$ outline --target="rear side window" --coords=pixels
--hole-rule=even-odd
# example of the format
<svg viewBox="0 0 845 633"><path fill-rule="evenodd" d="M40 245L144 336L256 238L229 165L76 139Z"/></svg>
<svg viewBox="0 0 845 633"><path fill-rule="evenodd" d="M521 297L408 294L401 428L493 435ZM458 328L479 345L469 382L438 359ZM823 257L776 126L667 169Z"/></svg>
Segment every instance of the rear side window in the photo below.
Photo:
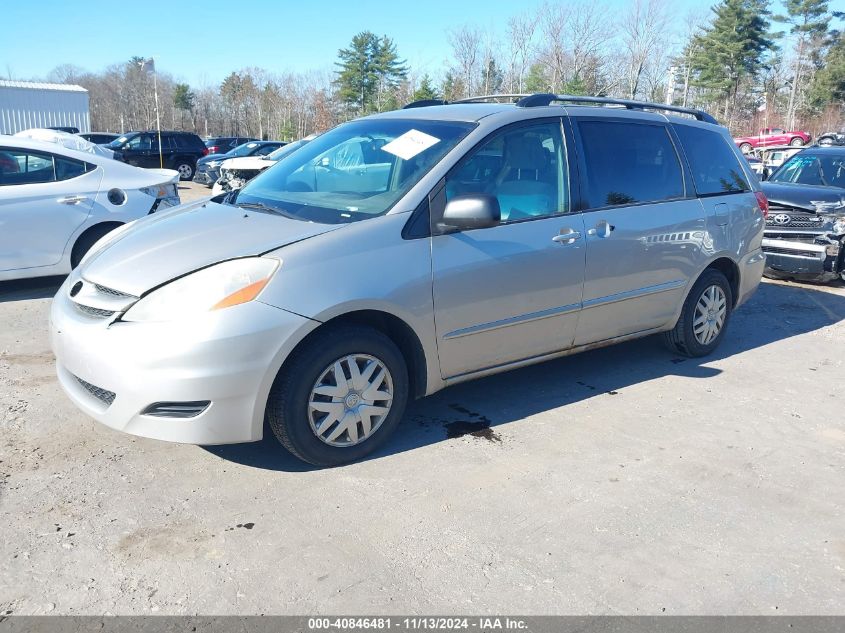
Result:
<svg viewBox="0 0 845 633"><path fill-rule="evenodd" d="M95 165L64 157L26 150L8 149L0 149L0 186L9 185L37 184L68 180L79 176L93 169Z"/></svg>
<svg viewBox="0 0 845 633"><path fill-rule="evenodd" d="M734 152L726 139L718 132L686 125L675 125L675 130L684 148L691 170L697 193L701 195L711 195L749 191L751 188Z"/></svg>
<svg viewBox="0 0 845 633"><path fill-rule="evenodd" d="M676 199L685 196L681 166L669 133L665 126L612 121L580 121L578 125L581 137L586 168L588 205L592 208Z"/></svg>

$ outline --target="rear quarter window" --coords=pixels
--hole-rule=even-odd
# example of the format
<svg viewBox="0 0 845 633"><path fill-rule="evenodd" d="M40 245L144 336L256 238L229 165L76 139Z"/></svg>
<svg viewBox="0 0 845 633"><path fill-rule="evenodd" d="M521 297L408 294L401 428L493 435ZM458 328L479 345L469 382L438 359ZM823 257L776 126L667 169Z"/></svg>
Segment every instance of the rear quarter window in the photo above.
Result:
<svg viewBox="0 0 845 633"><path fill-rule="evenodd" d="M680 140L690 166L696 190L699 195L715 195L750 191L751 187L736 155L726 139L718 132L687 125L674 125L675 130Z"/></svg>
<svg viewBox="0 0 845 633"><path fill-rule="evenodd" d="M587 195L590 208L661 201L682 198L684 194L684 184L680 162L666 126L641 123L613 121L580 120L578 124L582 143L586 172Z"/></svg>

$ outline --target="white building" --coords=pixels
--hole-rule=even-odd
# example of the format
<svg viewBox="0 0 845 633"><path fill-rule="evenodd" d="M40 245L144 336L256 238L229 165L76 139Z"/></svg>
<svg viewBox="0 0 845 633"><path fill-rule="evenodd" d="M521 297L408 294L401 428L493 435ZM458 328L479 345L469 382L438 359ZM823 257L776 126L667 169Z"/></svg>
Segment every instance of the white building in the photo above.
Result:
<svg viewBox="0 0 845 633"><path fill-rule="evenodd" d="M58 84L0 80L0 134L10 135L25 129L62 126L78 128L80 132L90 132L89 99L88 91L81 86L65 84Z"/></svg>

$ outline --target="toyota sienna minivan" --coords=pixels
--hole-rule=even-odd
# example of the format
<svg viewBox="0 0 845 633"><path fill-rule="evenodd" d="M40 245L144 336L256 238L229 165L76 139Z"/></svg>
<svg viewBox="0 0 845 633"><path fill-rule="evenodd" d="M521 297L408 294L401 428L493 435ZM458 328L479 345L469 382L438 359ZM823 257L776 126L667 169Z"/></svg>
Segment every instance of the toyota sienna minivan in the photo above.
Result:
<svg viewBox="0 0 845 633"><path fill-rule="evenodd" d="M284 447L308 463L329 466L360 459L382 445L400 422L407 402L456 383L592 348L661 332L674 352L696 357L711 353L724 337L732 314L757 288L765 264L761 244L768 203L728 132L702 111L611 99L533 95L502 104L489 97L442 105L421 104L352 121L328 131L231 194L158 213L119 228L98 242L60 288L51 309L51 335L60 383L77 406L104 425L139 436L205 445L261 440L266 423Z"/></svg>

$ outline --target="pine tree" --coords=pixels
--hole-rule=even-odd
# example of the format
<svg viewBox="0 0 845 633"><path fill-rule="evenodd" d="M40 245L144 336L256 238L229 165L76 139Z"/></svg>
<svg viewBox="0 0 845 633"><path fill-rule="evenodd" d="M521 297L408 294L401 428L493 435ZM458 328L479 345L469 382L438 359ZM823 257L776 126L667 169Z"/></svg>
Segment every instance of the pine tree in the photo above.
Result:
<svg viewBox="0 0 845 633"><path fill-rule="evenodd" d="M180 111L181 124L184 128L184 112L186 111L193 112L195 101L195 94L190 90L190 86L187 84L179 83L174 86L173 101L174 107Z"/></svg>
<svg viewBox="0 0 845 633"><path fill-rule="evenodd" d="M482 69L482 73L478 84L480 89L483 94L495 94L500 92L504 81L504 77L502 72L499 68L494 58L490 57L487 61L485 68Z"/></svg>
<svg viewBox="0 0 845 633"><path fill-rule="evenodd" d="M445 100L452 101L459 99L463 96L465 89L463 80L459 73L452 70L448 70L445 75L442 86L442 95Z"/></svg>
<svg viewBox="0 0 845 633"><path fill-rule="evenodd" d="M527 92L534 93L546 93L551 91L551 83L544 67L542 63L535 63L530 66L524 85Z"/></svg>
<svg viewBox="0 0 845 633"><path fill-rule="evenodd" d="M809 92L810 103L817 108L822 108L828 105L845 103L845 34L840 31L832 31L826 42L826 51L821 62L821 66L814 76Z"/></svg>
<svg viewBox="0 0 845 633"><path fill-rule="evenodd" d="M762 67L765 52L773 46L768 37L768 0L723 0L712 9L714 15L710 24L696 39L697 49L692 61L696 84L713 91L725 104L725 119L731 120L740 85L745 79L755 77Z"/></svg>
<svg viewBox="0 0 845 633"><path fill-rule="evenodd" d="M412 97L413 101L440 99L440 95L434 85L433 85L431 77L426 73L422 78L419 87L414 92Z"/></svg>
<svg viewBox="0 0 845 633"><path fill-rule="evenodd" d="M353 37L349 48L339 50L338 55L339 59L336 83L340 100L349 107L350 106L360 114L383 109L387 106L390 96L408 72L404 61L399 58L395 44L392 39L386 36L380 37L369 31L364 31Z"/></svg>

